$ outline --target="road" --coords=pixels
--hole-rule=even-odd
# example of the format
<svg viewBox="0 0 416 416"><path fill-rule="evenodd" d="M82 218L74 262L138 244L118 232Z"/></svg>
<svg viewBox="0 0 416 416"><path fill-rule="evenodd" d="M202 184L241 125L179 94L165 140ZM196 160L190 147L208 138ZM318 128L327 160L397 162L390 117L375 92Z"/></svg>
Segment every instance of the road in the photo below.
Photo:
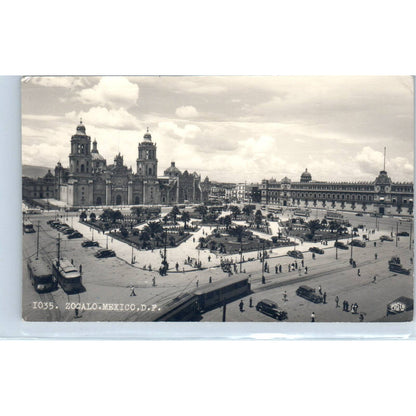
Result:
<svg viewBox="0 0 416 416"><path fill-rule="evenodd" d="M312 245L305 243L297 247L305 253L305 265L309 267L308 274L287 271L288 264L295 260L286 256L287 249L274 249L267 260L271 273L265 273L266 285L261 284L261 263L257 260L244 263L242 269L251 278L254 305L260 299L267 298L277 301L280 306L284 290L288 295L288 301L282 306L288 311L289 322L309 320L312 310L317 316L317 321L357 321L358 316L335 308L334 298L337 294L340 299L358 303L360 312L365 313L365 321L376 321L384 316L387 303L402 295L413 297L413 276L394 275L387 270L387 260L394 254L398 254L406 267L410 267L409 237L401 237L396 248L396 241L379 243L375 249L372 241L364 248L354 247L353 255L362 276L357 278L356 271L349 266L350 250L338 250L338 260L335 259L335 248L324 245L325 253L313 260L307 249ZM64 235L61 246L63 256L73 260L76 266L82 265L83 283L87 291L80 295L67 296L61 289L49 294L36 294L28 280L26 267L23 267L23 318L32 321L138 321L152 319L152 308L163 309L163 305L175 296L194 291L198 285L227 278L218 266L219 258L212 255L211 263L207 259L208 251L199 252L205 270L182 270L178 273L171 271L164 277L153 271L143 270L142 265L153 255L156 263L160 258L160 252L135 251L137 264L131 265L131 247L115 240L109 242L110 248L115 248L118 258L97 259L93 256L97 248L81 248L81 239L68 240ZM58 233L45 222L54 217L53 212L31 217L34 224L40 223L40 255L48 260L56 256L56 240ZM244 299L246 311L240 314L237 301L227 307L227 319L234 321L271 321L272 319L249 307L249 296ZM321 286L327 293L327 305L316 305L296 296L294 292L301 283L316 287ZM174 260L198 255L197 244L202 229L185 243L176 249L168 249L168 260L173 268ZM36 253L36 233L23 235L23 254L24 260ZM85 305L95 303L102 306L101 310L83 310L76 318L75 311L67 306L79 302ZM386 219L371 238L376 240L383 234L390 234L392 224L396 219ZM135 305L137 311L125 310L110 311L102 309L107 304ZM88 227L78 223L77 217L68 218L68 223L81 231L87 238L91 237ZM222 311L218 309L207 313L203 317L203 321L222 321ZM355 225L362 223L371 226L374 217L355 217L350 220ZM36 308L36 302L52 303L53 309ZM410 230L410 222L401 222L399 231ZM104 248L106 237L95 232L95 239L99 239ZM283 273L275 275L275 267L282 264ZM245 253L245 257L257 258L257 252ZM376 283L371 283L374 274L378 275ZM130 296L133 285L136 296ZM376 251L379 256L376 262L374 257ZM233 255L235 261L240 257Z"/></svg>

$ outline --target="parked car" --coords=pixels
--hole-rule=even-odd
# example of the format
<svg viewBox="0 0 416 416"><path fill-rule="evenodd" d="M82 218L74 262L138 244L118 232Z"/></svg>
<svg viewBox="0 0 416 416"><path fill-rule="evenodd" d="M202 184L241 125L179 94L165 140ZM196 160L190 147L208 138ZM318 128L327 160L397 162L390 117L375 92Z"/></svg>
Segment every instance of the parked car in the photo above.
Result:
<svg viewBox="0 0 416 416"><path fill-rule="evenodd" d="M314 303L319 303L323 302L323 297L315 292L317 291L309 286L303 285L296 290L296 294L299 296L304 298Z"/></svg>
<svg viewBox="0 0 416 416"><path fill-rule="evenodd" d="M336 247L340 249L347 250L349 249L347 245L345 243L341 242L337 241L339 242L335 242L334 247Z"/></svg>
<svg viewBox="0 0 416 416"><path fill-rule="evenodd" d="M354 215L359 216L363 216L363 214L361 213L357 213Z"/></svg>
<svg viewBox="0 0 416 416"><path fill-rule="evenodd" d="M287 319L287 312L280 308L276 303L272 301L267 299L264 299L259 302L258 302L256 306L256 310L272 317L279 320Z"/></svg>
<svg viewBox="0 0 416 416"><path fill-rule="evenodd" d="M66 235L69 235L73 233L74 231L75 233L75 230L71 228L63 228L61 232Z"/></svg>
<svg viewBox="0 0 416 416"><path fill-rule="evenodd" d="M96 241L86 240L82 242L81 246L84 247L92 247L94 246L98 247L99 245L100 244Z"/></svg>
<svg viewBox="0 0 416 416"><path fill-rule="evenodd" d="M366 243L363 241L357 239L353 239L350 243L350 245L360 247L366 247Z"/></svg>
<svg viewBox="0 0 416 416"><path fill-rule="evenodd" d="M304 258L303 257L303 253L297 250L291 250L287 252L287 254L288 256L300 259Z"/></svg>
<svg viewBox="0 0 416 416"><path fill-rule="evenodd" d="M114 257L116 256L116 254L113 250L107 249L100 249L95 253L95 257L99 258Z"/></svg>
<svg viewBox="0 0 416 416"><path fill-rule="evenodd" d="M74 231L74 232L68 235L67 238L69 239L82 238L83 236L80 232L76 231Z"/></svg>
<svg viewBox="0 0 416 416"><path fill-rule="evenodd" d="M393 238L389 236L385 235L383 235L380 237L380 241L393 241Z"/></svg>
<svg viewBox="0 0 416 416"><path fill-rule="evenodd" d="M320 248L316 247L310 247L309 250L311 252L319 254L324 254L324 250Z"/></svg>
<svg viewBox="0 0 416 416"><path fill-rule="evenodd" d="M396 273L409 275L410 273L410 269L406 269L400 264L394 263L390 263L389 266L389 270Z"/></svg>
<svg viewBox="0 0 416 416"><path fill-rule="evenodd" d="M414 304L414 303L413 299L404 296L400 296L400 297L391 302L387 305L387 315L401 313L405 311L413 310Z"/></svg>
<svg viewBox="0 0 416 416"><path fill-rule="evenodd" d="M409 233L405 231L401 231L403 232L400 232L396 235L399 236L409 236Z"/></svg>

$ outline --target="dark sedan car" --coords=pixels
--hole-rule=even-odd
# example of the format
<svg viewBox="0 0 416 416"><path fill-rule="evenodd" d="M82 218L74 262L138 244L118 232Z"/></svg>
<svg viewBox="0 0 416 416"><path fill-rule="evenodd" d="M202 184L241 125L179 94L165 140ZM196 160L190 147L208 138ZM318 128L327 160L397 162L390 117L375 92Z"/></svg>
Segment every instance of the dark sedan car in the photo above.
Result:
<svg viewBox="0 0 416 416"><path fill-rule="evenodd" d="M86 240L87 241L83 241L81 245L83 246L81 247L91 247L95 246L98 247L99 245L100 244L96 241Z"/></svg>
<svg viewBox="0 0 416 416"><path fill-rule="evenodd" d="M296 290L296 294L299 296L304 298L314 303L319 303L323 302L323 297L320 295L316 293L315 289L305 285L302 285Z"/></svg>
<svg viewBox="0 0 416 416"><path fill-rule="evenodd" d="M358 247L366 247L366 243L363 241L356 239L355 239L350 242L350 245Z"/></svg>
<svg viewBox="0 0 416 416"><path fill-rule="evenodd" d="M107 249L100 249L95 253L95 257L100 258L112 257L116 256L116 254L113 250Z"/></svg>
<svg viewBox="0 0 416 416"><path fill-rule="evenodd" d="M336 247L340 249L347 250L349 249L347 245L342 242L336 242L334 245L334 247Z"/></svg>
<svg viewBox="0 0 416 416"><path fill-rule="evenodd" d="M303 257L303 253L297 250L291 250L287 252L287 254L288 256L300 259L304 258Z"/></svg>
<svg viewBox="0 0 416 416"><path fill-rule="evenodd" d="M82 238L83 236L80 232L76 231L74 231L74 232L68 235L67 238L69 239Z"/></svg>
<svg viewBox="0 0 416 416"><path fill-rule="evenodd" d="M400 232L396 235L399 236L409 236L409 233L405 231L401 231L403 232Z"/></svg>
<svg viewBox="0 0 416 416"><path fill-rule="evenodd" d="M380 241L393 241L393 238L389 236L385 235L383 235L380 237Z"/></svg>
<svg viewBox="0 0 416 416"><path fill-rule="evenodd" d="M309 250L311 252L319 254L324 254L324 250L318 247L310 247Z"/></svg>
<svg viewBox="0 0 416 416"><path fill-rule="evenodd" d="M276 303L272 301L267 299L263 299L262 301L258 302L256 306L256 310L272 317L279 320L287 319L287 312L280 308Z"/></svg>
<svg viewBox="0 0 416 416"><path fill-rule="evenodd" d="M71 228L62 228L58 231L61 231L63 234L68 235L73 233L74 231L75 233L75 230Z"/></svg>

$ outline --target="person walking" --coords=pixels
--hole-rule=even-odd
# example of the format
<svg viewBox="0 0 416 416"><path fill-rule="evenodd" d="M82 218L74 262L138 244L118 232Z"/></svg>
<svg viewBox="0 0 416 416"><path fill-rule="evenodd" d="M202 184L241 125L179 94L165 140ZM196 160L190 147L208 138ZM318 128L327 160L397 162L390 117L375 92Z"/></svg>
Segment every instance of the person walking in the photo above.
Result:
<svg viewBox="0 0 416 416"><path fill-rule="evenodd" d="M252 308L253 306L253 300L251 296L249 299L249 307Z"/></svg>
<svg viewBox="0 0 416 416"><path fill-rule="evenodd" d="M200 286L199 285L199 280L196 280L196 287Z"/></svg>
<svg viewBox="0 0 416 416"><path fill-rule="evenodd" d="M326 301L327 295L325 291L323 294L323 303L326 304Z"/></svg>
<svg viewBox="0 0 416 416"><path fill-rule="evenodd" d="M349 302L347 301L345 301L345 311L348 312L349 312Z"/></svg>
<svg viewBox="0 0 416 416"><path fill-rule="evenodd" d="M321 296L322 294L322 289L320 285L319 284L318 291Z"/></svg>
<svg viewBox="0 0 416 416"><path fill-rule="evenodd" d="M209 276L209 283L212 283L212 276Z"/></svg>
<svg viewBox="0 0 416 416"><path fill-rule="evenodd" d="M376 261L378 256L376 252L375 254L375 259Z"/></svg>
<svg viewBox="0 0 416 416"><path fill-rule="evenodd" d="M131 289L130 296L136 296L135 291L135 290L134 286L131 286L130 291Z"/></svg>
<svg viewBox="0 0 416 416"><path fill-rule="evenodd" d="M335 298L336 308L340 307L339 306L339 299L338 294Z"/></svg>
<svg viewBox="0 0 416 416"><path fill-rule="evenodd" d="M282 267L283 266L279 265L279 273L282 273Z"/></svg>
<svg viewBox="0 0 416 416"><path fill-rule="evenodd" d="M243 312L244 307L244 303L242 299L239 304L240 313L241 312Z"/></svg>
<svg viewBox="0 0 416 416"><path fill-rule="evenodd" d="M302 258L301 264L303 268L304 266L304 260Z"/></svg>
<svg viewBox="0 0 416 416"><path fill-rule="evenodd" d="M308 274L308 268L306 265L305 270L305 274Z"/></svg>
<svg viewBox="0 0 416 416"><path fill-rule="evenodd" d="M361 276L360 269L357 269L357 274L359 278Z"/></svg>
<svg viewBox="0 0 416 416"><path fill-rule="evenodd" d="M284 291L283 297L283 301L286 302L287 300L287 291Z"/></svg>
<svg viewBox="0 0 416 416"><path fill-rule="evenodd" d="M364 315L361 313L359 316L359 321L362 322L363 322L364 318Z"/></svg>
<svg viewBox="0 0 416 416"><path fill-rule="evenodd" d="M276 264L275 269L275 274L278 274L278 267Z"/></svg>
<svg viewBox="0 0 416 416"><path fill-rule="evenodd" d="M156 286L155 276L154 278L153 276L152 281L152 286Z"/></svg>
<svg viewBox="0 0 416 416"><path fill-rule="evenodd" d="M315 322L315 314L313 311L311 314L311 322Z"/></svg>
<svg viewBox="0 0 416 416"><path fill-rule="evenodd" d="M376 275L374 275L373 279L373 283L376 283Z"/></svg>

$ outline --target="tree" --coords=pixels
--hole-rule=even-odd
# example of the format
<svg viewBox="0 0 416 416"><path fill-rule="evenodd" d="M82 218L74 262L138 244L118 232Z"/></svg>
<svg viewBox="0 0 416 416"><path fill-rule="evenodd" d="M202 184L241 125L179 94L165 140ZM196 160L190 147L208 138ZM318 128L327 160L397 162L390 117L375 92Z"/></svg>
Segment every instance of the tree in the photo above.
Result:
<svg viewBox="0 0 416 416"><path fill-rule="evenodd" d="M239 225L235 227L235 233L237 236L237 241L241 243L242 242L242 238L244 231L244 227L240 225Z"/></svg>
<svg viewBox="0 0 416 416"><path fill-rule="evenodd" d="M171 246L175 246L176 245L176 241L174 236L170 236L169 239L169 243Z"/></svg>
<svg viewBox="0 0 416 416"><path fill-rule="evenodd" d="M202 222L205 222L205 217L208 211L206 206L204 205L200 205L195 208L195 211L200 214L202 218Z"/></svg>
<svg viewBox="0 0 416 416"><path fill-rule="evenodd" d="M317 231L321 228L321 224L319 220L317 218L316 220L312 220L307 223L307 225L310 231L311 237L312 239Z"/></svg>
<svg viewBox="0 0 416 416"><path fill-rule="evenodd" d="M255 218L254 220L256 224L257 228L259 228L260 224L261 224L263 219L263 215L260 210L257 210L255 214Z"/></svg>
<svg viewBox="0 0 416 416"><path fill-rule="evenodd" d="M103 222L112 221L113 221L114 213L114 212L112 209L108 208L106 210L105 208L100 216L100 218Z"/></svg>
<svg viewBox="0 0 416 416"><path fill-rule="evenodd" d="M91 222L95 222L96 220L96 215L93 211L90 215L90 220Z"/></svg>
<svg viewBox="0 0 416 416"><path fill-rule="evenodd" d="M339 228L339 224L335 221L330 221L329 223L329 227L332 234L333 232L333 231Z"/></svg>
<svg viewBox="0 0 416 416"><path fill-rule="evenodd" d="M248 219L252 213L255 209L255 206L253 205L245 205L242 210L242 211L247 217Z"/></svg>
<svg viewBox="0 0 416 416"><path fill-rule="evenodd" d="M145 231L152 237L163 232L163 228L160 222L153 221L155 222L149 222L144 228Z"/></svg>
<svg viewBox="0 0 416 416"><path fill-rule="evenodd" d="M228 231L230 224L231 226L232 220L230 215L226 215L228 216L225 216L223 220L227 230Z"/></svg>
<svg viewBox="0 0 416 416"><path fill-rule="evenodd" d="M83 211L80 215L80 217L79 217L82 222L86 220L85 219L87 218L87 215L85 211Z"/></svg>
<svg viewBox="0 0 416 416"><path fill-rule="evenodd" d="M127 238L129 234L127 229L125 227L121 227L120 230L120 232L123 237L123 238Z"/></svg>
<svg viewBox="0 0 416 416"><path fill-rule="evenodd" d="M184 228L187 229L187 224L190 220L190 215L187 211L183 211L181 218L181 221L185 222L184 223Z"/></svg>
<svg viewBox="0 0 416 416"><path fill-rule="evenodd" d="M328 223L326 219L324 217L321 221L321 225L325 227L326 227Z"/></svg>
<svg viewBox="0 0 416 416"><path fill-rule="evenodd" d="M132 207L131 209L132 215L135 215L138 219L139 222L143 213L143 208L139 207Z"/></svg>
<svg viewBox="0 0 416 416"><path fill-rule="evenodd" d="M237 220L238 215L242 214L241 213L241 212L238 206L231 206L230 209L235 220L236 218Z"/></svg>
<svg viewBox="0 0 416 416"><path fill-rule="evenodd" d="M176 220L177 216L181 213L180 212L179 208L175 205L172 209L170 213L170 215L174 223L175 224L176 224Z"/></svg>
<svg viewBox="0 0 416 416"><path fill-rule="evenodd" d="M206 239L204 237L200 237L199 240L200 247L201 249L205 247L204 246L206 243Z"/></svg>
<svg viewBox="0 0 416 416"><path fill-rule="evenodd" d="M113 217L113 223L119 220L122 220L124 217L122 213L118 210L114 212Z"/></svg>
<svg viewBox="0 0 416 416"><path fill-rule="evenodd" d="M141 234L140 232L139 240L143 242L142 248L143 247L144 249L148 243L150 239L150 235L149 234L146 230L142 230Z"/></svg>

